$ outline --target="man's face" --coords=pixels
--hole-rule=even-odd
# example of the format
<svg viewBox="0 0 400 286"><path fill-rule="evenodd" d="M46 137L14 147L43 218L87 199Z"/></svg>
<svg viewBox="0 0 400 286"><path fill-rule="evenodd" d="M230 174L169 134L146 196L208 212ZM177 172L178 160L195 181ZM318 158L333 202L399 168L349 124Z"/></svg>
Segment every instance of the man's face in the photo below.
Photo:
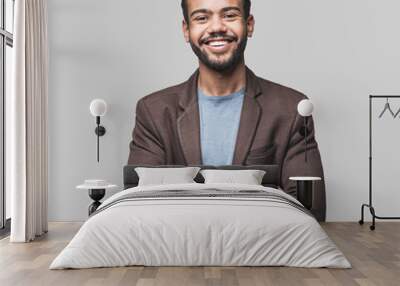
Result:
<svg viewBox="0 0 400 286"><path fill-rule="evenodd" d="M243 56L247 41L247 37L251 37L254 29L254 17L249 15L249 19L245 19L242 0L187 0L188 7L189 23L183 22L183 30L186 41L190 43L193 50L201 62L211 69L221 72L233 69L239 63Z"/></svg>

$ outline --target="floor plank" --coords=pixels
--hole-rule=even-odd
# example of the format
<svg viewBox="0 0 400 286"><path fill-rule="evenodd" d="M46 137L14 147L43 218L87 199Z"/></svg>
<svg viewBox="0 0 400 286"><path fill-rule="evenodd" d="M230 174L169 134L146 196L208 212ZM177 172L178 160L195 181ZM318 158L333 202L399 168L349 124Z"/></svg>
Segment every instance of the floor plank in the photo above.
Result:
<svg viewBox="0 0 400 286"><path fill-rule="evenodd" d="M0 285L4 286L35 285L65 285L69 286L78 285L103 285L172 286L190 285L195 286L218 286L223 285L234 286L299 285L309 286L330 285L381 286L400 285L400 222L378 222L376 230L370 232L368 224L361 226L356 223L323 223L322 226L331 238L344 253L352 264L353 269L316 269L281 267L129 267L52 271L48 270L49 265L58 253L65 247L81 226L81 223L49 223L49 233L29 244L10 244L8 237L0 241Z"/></svg>

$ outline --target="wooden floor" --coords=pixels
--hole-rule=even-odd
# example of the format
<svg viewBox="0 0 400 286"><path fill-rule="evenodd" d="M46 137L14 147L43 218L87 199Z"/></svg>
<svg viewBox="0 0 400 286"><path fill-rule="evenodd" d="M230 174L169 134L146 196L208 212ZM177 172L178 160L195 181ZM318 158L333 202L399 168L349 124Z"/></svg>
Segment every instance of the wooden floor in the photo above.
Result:
<svg viewBox="0 0 400 286"><path fill-rule="evenodd" d="M165 285L169 286L190 285L224 285L228 286L243 285L252 285L256 286L267 285L366 285L381 285L385 286L400 285L400 222L378 222L376 231L369 231L368 224L361 226L356 223L326 223L322 225L332 239L344 253L352 264L353 268L348 270L334 269L314 269L279 267L133 267L78 270L48 270L49 265L54 258L59 253L80 227L80 223L51 223L49 233L41 239L29 244L10 244L7 238L0 241L0 286L35 285L66 285L70 286L81 285L131 285L142 286Z"/></svg>

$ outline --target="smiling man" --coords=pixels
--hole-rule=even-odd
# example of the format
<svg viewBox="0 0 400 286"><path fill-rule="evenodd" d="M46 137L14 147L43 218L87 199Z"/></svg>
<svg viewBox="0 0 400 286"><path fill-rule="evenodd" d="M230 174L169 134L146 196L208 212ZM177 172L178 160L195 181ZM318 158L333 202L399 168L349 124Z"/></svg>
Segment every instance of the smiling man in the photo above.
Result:
<svg viewBox="0 0 400 286"><path fill-rule="evenodd" d="M250 14L251 0L182 0L182 8L184 19L182 24L184 37L199 60L199 67L186 82L151 94L139 100L136 109L136 124L133 131L128 164L171 165L242 165L279 164L281 169L280 176L281 187L289 194L296 195L296 186L288 177L309 175L323 177L323 170L317 143L314 136L313 119L309 120L308 147L307 151L308 163L304 163L304 138L300 133L303 121L297 112L297 104L306 96L294 90L258 77L245 65L244 53L247 43L247 39L253 35L255 23L254 17ZM325 220L325 187L323 180L316 183L314 203L312 211L318 220Z"/></svg>

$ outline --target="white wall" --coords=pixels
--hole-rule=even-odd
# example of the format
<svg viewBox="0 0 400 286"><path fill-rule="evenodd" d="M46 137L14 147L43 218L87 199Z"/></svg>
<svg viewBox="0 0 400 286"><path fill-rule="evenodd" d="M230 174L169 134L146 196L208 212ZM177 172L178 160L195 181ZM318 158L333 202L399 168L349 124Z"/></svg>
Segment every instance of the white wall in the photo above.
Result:
<svg viewBox="0 0 400 286"><path fill-rule="evenodd" d="M86 192L75 190L75 186L88 178L104 178L122 186L122 166L127 163L129 141L134 123L135 101L151 92L186 80L197 65L195 57L181 35L181 18L180 1L151 0L141 1L119 0L49 0L50 90L49 94L50 144L49 219L67 221L84 220L87 216L87 206L91 203ZM324 1L318 0L293 1L253 0L253 13L256 19L256 34L249 42L246 54L247 63L258 75L302 91L314 101L316 130L326 177L327 193L327 217L329 221L359 220L360 204L368 200L368 94L400 94L400 40L398 36L400 1L349 0ZM374 184L375 204L379 215L400 215L400 190L396 189L400 156L397 148L400 137L400 119L374 120L374 146L375 170ZM105 99L109 104L109 111L103 122L108 132L100 141L101 163L96 162L95 120L89 113L89 102L96 97ZM379 114L384 102L376 103L375 118ZM399 100L392 105L399 109Z"/></svg>

